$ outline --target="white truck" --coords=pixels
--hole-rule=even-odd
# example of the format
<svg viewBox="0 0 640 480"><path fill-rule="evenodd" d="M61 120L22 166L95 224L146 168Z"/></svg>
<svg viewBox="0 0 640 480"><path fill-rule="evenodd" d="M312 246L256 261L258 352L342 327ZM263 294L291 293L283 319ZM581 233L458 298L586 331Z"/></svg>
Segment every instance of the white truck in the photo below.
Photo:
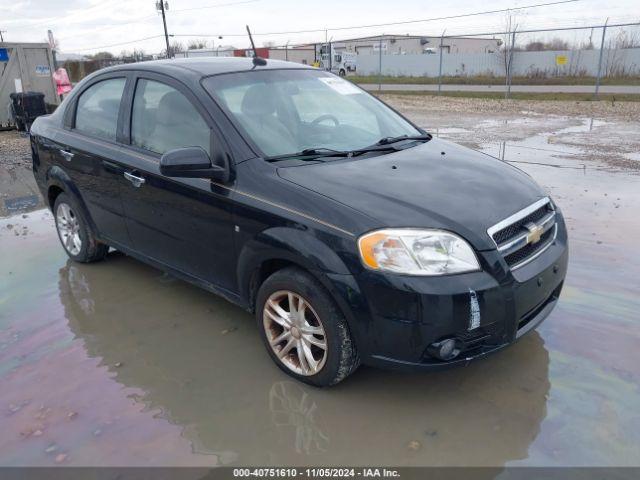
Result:
<svg viewBox="0 0 640 480"><path fill-rule="evenodd" d="M320 53L319 57L320 61L320 67L344 77L349 73L356 71L357 63L357 55L355 52L337 51L331 46L332 54L329 58L327 45L322 45L320 49Z"/></svg>

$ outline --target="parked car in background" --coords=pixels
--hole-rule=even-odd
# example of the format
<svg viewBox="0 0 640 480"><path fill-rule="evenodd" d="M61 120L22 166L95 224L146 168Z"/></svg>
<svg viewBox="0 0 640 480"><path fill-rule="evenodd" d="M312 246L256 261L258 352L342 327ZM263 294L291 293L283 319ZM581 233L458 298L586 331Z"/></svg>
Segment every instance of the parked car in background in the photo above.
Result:
<svg viewBox="0 0 640 480"><path fill-rule="evenodd" d="M267 352L281 369L301 381L320 386L336 384L363 364L400 369L429 369L466 364L509 345L539 325L556 305L567 269L567 232L559 208L527 174L497 159L431 136L376 98L332 73L278 60L255 66L250 58L195 58L121 65L96 72L77 85L54 114L36 119L31 131L34 176L52 211L60 240L69 257L82 263L103 260L111 247L216 293L254 313Z"/></svg>

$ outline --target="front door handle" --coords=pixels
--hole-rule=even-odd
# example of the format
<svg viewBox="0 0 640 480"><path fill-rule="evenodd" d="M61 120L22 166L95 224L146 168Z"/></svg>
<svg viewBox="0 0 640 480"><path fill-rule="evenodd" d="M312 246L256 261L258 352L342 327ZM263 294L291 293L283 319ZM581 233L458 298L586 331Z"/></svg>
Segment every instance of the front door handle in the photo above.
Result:
<svg viewBox="0 0 640 480"><path fill-rule="evenodd" d="M63 149L59 149L60 154L61 154L66 161L71 161L74 156L74 154L73 153Z"/></svg>
<svg viewBox="0 0 640 480"><path fill-rule="evenodd" d="M134 187L138 188L142 186L145 182L145 180L143 177L139 177L129 172L124 172L124 176L127 180L131 182Z"/></svg>

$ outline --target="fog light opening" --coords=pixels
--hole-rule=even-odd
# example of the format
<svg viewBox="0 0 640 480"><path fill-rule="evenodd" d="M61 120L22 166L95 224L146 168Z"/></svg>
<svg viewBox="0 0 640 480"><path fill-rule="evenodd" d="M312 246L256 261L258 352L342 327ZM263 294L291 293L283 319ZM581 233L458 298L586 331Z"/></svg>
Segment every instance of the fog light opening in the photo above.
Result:
<svg viewBox="0 0 640 480"><path fill-rule="evenodd" d="M461 352L461 345L457 340L453 338L448 338L450 339L445 339L438 342L435 342L429 346L427 350L430 355L441 360L447 361L455 359Z"/></svg>

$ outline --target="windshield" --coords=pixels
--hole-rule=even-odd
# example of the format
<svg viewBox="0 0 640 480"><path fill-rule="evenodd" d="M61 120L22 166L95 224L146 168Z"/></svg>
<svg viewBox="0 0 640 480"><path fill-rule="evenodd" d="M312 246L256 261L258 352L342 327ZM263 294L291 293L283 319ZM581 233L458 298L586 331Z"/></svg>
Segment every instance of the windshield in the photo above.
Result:
<svg viewBox="0 0 640 480"><path fill-rule="evenodd" d="M291 154L308 149L327 149L343 151L351 151L369 146L384 138L421 135L419 131L399 115L372 96L366 93L349 82L326 72L314 70L264 70L213 76L205 79L203 83L206 89L233 118L266 156L271 157Z"/></svg>

